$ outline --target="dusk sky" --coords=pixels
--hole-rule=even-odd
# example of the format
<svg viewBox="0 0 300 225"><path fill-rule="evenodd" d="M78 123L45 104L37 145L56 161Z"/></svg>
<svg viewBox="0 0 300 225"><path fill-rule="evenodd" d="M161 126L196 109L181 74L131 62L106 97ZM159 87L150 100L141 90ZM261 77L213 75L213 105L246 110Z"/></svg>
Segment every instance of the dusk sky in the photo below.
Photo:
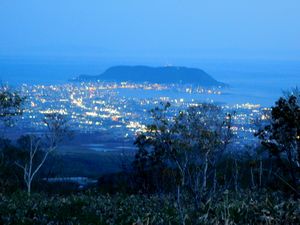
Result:
<svg viewBox="0 0 300 225"><path fill-rule="evenodd" d="M128 0L124 1L74 0L0 0L0 56L77 57L139 57L139 58L172 56L177 57L229 58L274 59L300 59L300 0L294 0L195 0Z"/></svg>

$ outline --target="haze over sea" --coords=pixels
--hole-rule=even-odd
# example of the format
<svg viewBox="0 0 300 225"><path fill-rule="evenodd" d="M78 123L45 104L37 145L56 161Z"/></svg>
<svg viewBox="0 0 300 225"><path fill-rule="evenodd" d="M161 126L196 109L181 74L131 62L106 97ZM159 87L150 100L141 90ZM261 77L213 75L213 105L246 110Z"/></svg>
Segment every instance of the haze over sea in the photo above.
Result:
<svg viewBox="0 0 300 225"><path fill-rule="evenodd" d="M257 61L251 60L213 60L193 59L166 61L166 62L146 60L112 60L108 59L90 60L74 60L42 59L0 58L0 78L3 83L7 83L11 86L16 87L23 83L30 84L62 84L68 82L68 79L75 77L81 74L96 75L101 73L110 66L121 65L140 65L161 66L168 65L194 67L202 69L216 79L230 85L229 89L225 91L226 95L216 96L213 99L218 102L223 102L232 104L237 103L245 103L247 102L260 104L264 106L270 106L281 96L283 91L300 85L300 61L273 61L261 60ZM157 97L157 95L190 98L205 100L207 96L203 95L199 97L187 94L164 91L153 93L144 91L142 97ZM120 92L120 94L130 96L137 96L137 92L140 92L144 90L126 90Z"/></svg>

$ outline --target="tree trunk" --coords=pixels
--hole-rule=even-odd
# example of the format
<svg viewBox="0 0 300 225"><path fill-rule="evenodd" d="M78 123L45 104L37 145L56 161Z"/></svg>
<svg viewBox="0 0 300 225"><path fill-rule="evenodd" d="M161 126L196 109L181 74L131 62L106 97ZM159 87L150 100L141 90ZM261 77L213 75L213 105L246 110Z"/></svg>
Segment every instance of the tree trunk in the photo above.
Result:
<svg viewBox="0 0 300 225"><path fill-rule="evenodd" d="M239 191L238 190L238 169L237 160L236 159L234 160L235 168L234 183L235 192Z"/></svg>
<svg viewBox="0 0 300 225"><path fill-rule="evenodd" d="M289 169L292 180L293 185L292 185L295 190L295 194L298 196L299 195L298 190L297 179L295 173L293 162L292 154L290 150L287 151L289 165Z"/></svg>
<svg viewBox="0 0 300 225"><path fill-rule="evenodd" d="M27 194L30 198L31 192L31 182L30 180L27 184Z"/></svg>
<svg viewBox="0 0 300 225"><path fill-rule="evenodd" d="M206 192L207 188L207 178L208 162L208 153L205 154L204 163L204 168L203 175L202 190L204 192Z"/></svg>
<svg viewBox="0 0 300 225"><path fill-rule="evenodd" d="M217 192L216 191L217 183L217 170L215 165L214 171L213 186L213 193Z"/></svg>
<svg viewBox="0 0 300 225"><path fill-rule="evenodd" d="M183 211L182 207L181 198L181 188L179 184L177 187L177 207L178 209L181 222L182 225L185 225L185 220Z"/></svg>
<svg viewBox="0 0 300 225"><path fill-rule="evenodd" d="M259 187L262 188L262 182L263 168L263 164L262 159L260 156L260 161L259 176Z"/></svg>
<svg viewBox="0 0 300 225"><path fill-rule="evenodd" d="M268 172L267 183L270 183L268 182L272 179L271 178L273 171L273 161L272 157L269 157L270 166L269 167Z"/></svg>
<svg viewBox="0 0 300 225"><path fill-rule="evenodd" d="M253 167L251 165L250 169L251 177L251 188L255 188L255 184L253 171Z"/></svg>

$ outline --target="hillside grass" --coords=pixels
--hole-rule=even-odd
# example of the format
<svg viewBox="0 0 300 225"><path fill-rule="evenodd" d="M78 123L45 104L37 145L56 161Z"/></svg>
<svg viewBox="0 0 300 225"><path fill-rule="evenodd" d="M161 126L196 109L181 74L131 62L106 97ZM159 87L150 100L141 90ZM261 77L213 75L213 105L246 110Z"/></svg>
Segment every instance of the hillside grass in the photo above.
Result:
<svg viewBox="0 0 300 225"><path fill-rule="evenodd" d="M169 195L131 195L119 194L111 195L94 192L89 191L65 196L59 195L34 194L30 197L22 192L6 195L0 194L0 224L70 224L129 225L136 224L141 225L180 224L176 205L174 199ZM267 224L300 224L300 201L288 198L279 192L267 193L269 192L255 192L231 193L226 191L213 199L209 199L201 204L199 209L195 210L192 203L186 197L184 205L184 211L186 224Z"/></svg>

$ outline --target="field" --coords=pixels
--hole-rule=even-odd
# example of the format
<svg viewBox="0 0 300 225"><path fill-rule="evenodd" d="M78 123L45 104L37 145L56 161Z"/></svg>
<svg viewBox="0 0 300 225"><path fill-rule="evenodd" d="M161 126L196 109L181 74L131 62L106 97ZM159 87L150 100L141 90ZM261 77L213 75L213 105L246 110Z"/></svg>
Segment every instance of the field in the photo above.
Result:
<svg viewBox="0 0 300 225"><path fill-rule="evenodd" d="M40 194L35 194L29 198L23 193L16 193L11 196L5 196L0 194L0 224L74 224L125 225L148 225L181 224L179 218L176 206L171 196L147 195L127 195L121 194L111 195L88 192L62 196L51 196ZM217 198L209 199L201 204L200 208L195 210L187 198L184 205L185 225L210 224L267 224L271 225L284 224L300 224L300 202L292 199L285 199L281 193L248 193L246 192L238 194L226 192L220 194Z"/></svg>

